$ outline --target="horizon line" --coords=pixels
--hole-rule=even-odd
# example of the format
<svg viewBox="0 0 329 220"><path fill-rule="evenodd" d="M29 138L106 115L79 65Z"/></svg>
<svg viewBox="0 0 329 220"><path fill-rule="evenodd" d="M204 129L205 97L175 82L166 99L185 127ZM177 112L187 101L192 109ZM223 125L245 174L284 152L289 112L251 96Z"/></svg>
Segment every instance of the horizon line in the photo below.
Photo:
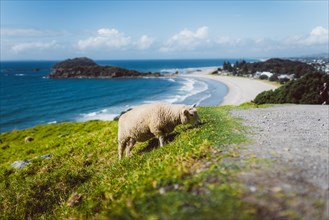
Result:
<svg viewBox="0 0 329 220"><path fill-rule="evenodd" d="M67 58L59 59L7 59L1 60L0 58L0 62L9 62L18 61L22 62L35 61L63 61L69 59L80 58L84 57L97 61L142 61L149 60L153 61L160 60L206 60L227 59L236 59L234 60L241 59L261 59L282 58L293 58L314 57L324 57L328 58L329 57L329 53L321 53L317 54L311 55L289 56L277 56L257 57L245 57L247 56L239 57L224 57L196 58L146 58L140 59L136 58L118 59L105 58L95 59L85 56L79 56Z"/></svg>

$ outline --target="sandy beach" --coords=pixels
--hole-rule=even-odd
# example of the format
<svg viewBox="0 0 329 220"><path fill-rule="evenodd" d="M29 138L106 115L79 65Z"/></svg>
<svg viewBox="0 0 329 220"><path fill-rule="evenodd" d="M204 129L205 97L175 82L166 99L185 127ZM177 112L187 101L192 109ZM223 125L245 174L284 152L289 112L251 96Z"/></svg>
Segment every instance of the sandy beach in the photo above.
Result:
<svg viewBox="0 0 329 220"><path fill-rule="evenodd" d="M226 76L214 75L208 74L216 70L214 69L206 69L202 71L197 71L187 74L188 76L201 77L218 81L226 85L228 89L228 93L224 98L223 102L220 103L220 105L239 105L245 102L248 102L254 99L261 92L277 88L278 87L269 83L247 78L240 77Z"/></svg>

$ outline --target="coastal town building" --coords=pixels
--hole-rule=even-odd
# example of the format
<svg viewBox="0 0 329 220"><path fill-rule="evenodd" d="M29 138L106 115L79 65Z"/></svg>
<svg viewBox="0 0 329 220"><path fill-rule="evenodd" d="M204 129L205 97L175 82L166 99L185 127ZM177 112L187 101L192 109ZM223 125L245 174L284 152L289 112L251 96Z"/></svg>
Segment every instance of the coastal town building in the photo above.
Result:
<svg viewBox="0 0 329 220"><path fill-rule="evenodd" d="M327 74L329 74L329 56L327 55L328 56L314 57L309 57L295 58L291 59L294 60L306 63L313 66L314 67L318 70L325 72Z"/></svg>
<svg viewBox="0 0 329 220"><path fill-rule="evenodd" d="M254 78L260 78L262 76L267 76L267 78L271 78L269 77L273 76L273 73L265 71L263 72L257 72L254 74Z"/></svg>

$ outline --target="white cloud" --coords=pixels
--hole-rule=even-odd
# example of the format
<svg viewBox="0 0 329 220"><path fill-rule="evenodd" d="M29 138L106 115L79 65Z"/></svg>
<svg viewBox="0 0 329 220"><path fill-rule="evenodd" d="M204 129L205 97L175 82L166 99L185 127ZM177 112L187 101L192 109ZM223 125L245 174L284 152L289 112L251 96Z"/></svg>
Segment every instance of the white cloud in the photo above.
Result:
<svg viewBox="0 0 329 220"><path fill-rule="evenodd" d="M150 48L153 43L154 43L154 39L146 35L143 35L136 43L137 49L144 50Z"/></svg>
<svg viewBox="0 0 329 220"><path fill-rule="evenodd" d="M135 40L131 37L120 31L116 29L112 28L111 29L107 28L102 28L97 31L95 36L82 40L78 40L78 47L80 50L95 49L100 49L104 48L117 50L128 49L135 50L133 49L144 50L149 49L153 44L155 40L151 37L147 35L142 35L139 39Z"/></svg>
<svg viewBox="0 0 329 220"><path fill-rule="evenodd" d="M27 28L4 28L2 29L1 30L1 34L2 36L17 37L37 36L43 35L49 32L47 31L37 29Z"/></svg>
<svg viewBox="0 0 329 220"><path fill-rule="evenodd" d="M208 35L208 27L204 26L199 28L194 32L188 29L184 29L177 34L173 35L170 39L165 42L164 46L160 48L160 51L165 52L177 50L192 50L202 44L207 43L209 42Z"/></svg>
<svg viewBox="0 0 329 220"><path fill-rule="evenodd" d="M112 49L122 49L126 47L131 44L132 40L131 41L131 37L127 36L122 32L120 32L114 28L110 29L104 28L102 28L97 31L97 35L93 37L90 37L84 40L79 40L78 43L78 49L83 50L91 48L102 48L104 47Z"/></svg>
<svg viewBox="0 0 329 220"><path fill-rule="evenodd" d="M221 56L225 57L252 56L271 56L282 55L286 56L322 52L328 47L328 29L320 26L315 27L307 33L303 35L297 35L279 39L275 39L259 36L259 38L249 38L246 36L210 36L208 26L203 26L193 30L185 28L176 33L172 33L168 38L161 41L151 35L142 34L138 35L130 35L114 28L102 28L95 30L93 34L82 38L76 38L79 34L68 31L61 31L27 28L1 28L1 54L6 58L10 56L15 57L30 55L31 57L34 51L36 56L46 55L50 56L54 54L84 54L101 57L109 57L109 50L116 51L112 56L137 58L141 56L150 57L156 56L160 58L164 56L170 57L173 56L181 57L198 56L202 57ZM49 49L57 52L55 53L50 53Z"/></svg>
<svg viewBox="0 0 329 220"><path fill-rule="evenodd" d="M17 53L28 50L42 50L54 48L59 47L59 45L54 39L53 41L47 42L39 42L41 41L34 42L30 42L18 43L12 46L11 48L13 52Z"/></svg>
<svg viewBox="0 0 329 220"><path fill-rule="evenodd" d="M6 36L34 36L39 35L42 33L38 30L34 29L8 29L4 28L6 29L1 29L1 35Z"/></svg>
<svg viewBox="0 0 329 220"><path fill-rule="evenodd" d="M291 36L284 40L284 43L290 45L312 46L321 45L328 45L329 43L329 33L328 29L325 28L320 26L316 26L318 27L313 28L309 34L307 35L299 35Z"/></svg>
<svg viewBox="0 0 329 220"><path fill-rule="evenodd" d="M320 53L324 51L329 44L328 35L328 29L319 26L312 29L308 34L300 35L290 36L286 38L278 39L274 39L265 37L253 38L242 38L223 36L218 37L213 40L212 48L217 49L218 53L223 53L223 56L231 56L243 55L246 56L286 56L302 54Z"/></svg>
<svg viewBox="0 0 329 220"><path fill-rule="evenodd" d="M100 36L109 37L116 37L124 35L125 34L121 33L117 30L112 28L113 29L102 28L97 31L97 32Z"/></svg>
<svg viewBox="0 0 329 220"><path fill-rule="evenodd" d="M63 30L52 30L46 29L26 28L1 28L0 32L1 36L1 37L6 38L10 37L11 38L32 38L37 37L64 36L68 34L68 32Z"/></svg>
<svg viewBox="0 0 329 220"><path fill-rule="evenodd" d="M328 29L326 29L320 26L313 28L309 35L305 40L305 43L310 45L319 44L328 44L329 38L329 33Z"/></svg>

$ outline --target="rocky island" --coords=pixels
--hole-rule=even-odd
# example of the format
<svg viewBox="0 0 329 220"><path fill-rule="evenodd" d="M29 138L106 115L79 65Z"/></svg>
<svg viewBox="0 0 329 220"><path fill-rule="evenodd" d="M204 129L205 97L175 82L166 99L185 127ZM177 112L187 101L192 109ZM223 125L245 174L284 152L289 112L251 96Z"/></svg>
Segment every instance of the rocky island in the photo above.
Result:
<svg viewBox="0 0 329 220"><path fill-rule="evenodd" d="M160 73L152 73L150 72L146 73L114 66L100 66L94 61L88 58L84 57L79 57L81 58L68 59L64 61L60 62L56 64L52 67L52 71L49 75L50 78L129 78L150 77L161 77Z"/></svg>

